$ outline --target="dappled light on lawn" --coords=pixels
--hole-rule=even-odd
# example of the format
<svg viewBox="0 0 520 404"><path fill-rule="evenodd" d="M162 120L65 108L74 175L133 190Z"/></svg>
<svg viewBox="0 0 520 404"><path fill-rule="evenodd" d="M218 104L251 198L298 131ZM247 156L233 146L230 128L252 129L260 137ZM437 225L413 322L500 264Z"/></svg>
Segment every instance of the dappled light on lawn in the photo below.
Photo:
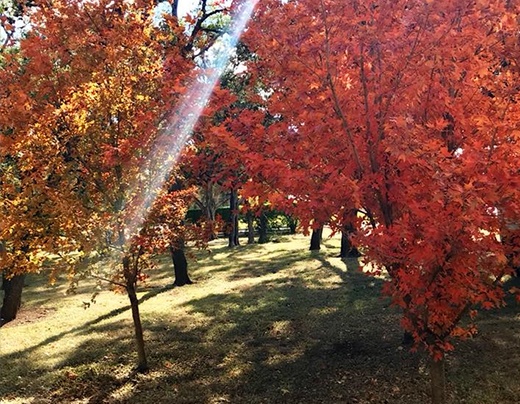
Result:
<svg viewBox="0 0 520 404"><path fill-rule="evenodd" d="M398 325L399 313L380 297L381 280L368 277L356 269L356 259L344 261L336 257L340 238L325 239L319 255L306 252L308 238L298 235L282 237L279 243L228 249L224 240L210 242L211 253L196 250L192 273L197 287L178 289L169 287L167 259L159 259L158 276L148 281L139 295L152 368L148 374L136 375L131 365L128 307L125 297L103 290L87 310L82 305L91 295L87 283L74 295L63 297L64 287L49 288L41 277L31 276L28 281L25 310L31 311L37 306L55 310L48 315L28 323L13 322L2 329L2 341L17 341L16 346L5 342L0 347L0 360L11 365L0 369L0 377L7 382L0 385L0 394L7 404L30 402L31 397L38 397L38 404L65 403L84 400L143 404L151 402L219 402L224 398L234 403L278 402L281 396L287 403L364 402L384 402L410 404L428 400L425 366L425 358L400 347L402 334ZM481 337L458 344L459 355L448 358L456 403L468 395L468 385L474 390L465 402L473 404L515 403L512 394L518 394L517 379L518 312L488 313L481 324ZM489 372L488 382L475 385L470 379L476 366Z"/></svg>

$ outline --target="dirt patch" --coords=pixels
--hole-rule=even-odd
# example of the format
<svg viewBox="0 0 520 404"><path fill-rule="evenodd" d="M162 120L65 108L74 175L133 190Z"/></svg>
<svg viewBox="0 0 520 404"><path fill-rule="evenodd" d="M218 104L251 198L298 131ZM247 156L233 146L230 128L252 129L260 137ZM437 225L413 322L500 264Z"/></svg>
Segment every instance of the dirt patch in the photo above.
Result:
<svg viewBox="0 0 520 404"><path fill-rule="evenodd" d="M56 312L56 309L51 307L32 307L28 308L22 308L18 313L16 319L10 322L2 326L4 327L14 327L25 324L34 323L40 321Z"/></svg>

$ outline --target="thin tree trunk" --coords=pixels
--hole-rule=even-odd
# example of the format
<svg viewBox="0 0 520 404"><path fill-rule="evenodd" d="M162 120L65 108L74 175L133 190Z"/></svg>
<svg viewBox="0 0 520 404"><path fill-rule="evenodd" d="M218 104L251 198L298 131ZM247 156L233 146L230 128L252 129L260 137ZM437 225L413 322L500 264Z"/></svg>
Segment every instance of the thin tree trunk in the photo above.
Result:
<svg viewBox="0 0 520 404"><path fill-rule="evenodd" d="M15 275L11 278L7 278L4 272L3 276L3 281L2 286L4 293L3 305L0 311L0 326L12 321L16 318L18 311L21 306L21 300L25 277L25 274Z"/></svg>
<svg viewBox="0 0 520 404"><path fill-rule="evenodd" d="M288 218L288 223L290 231L290 234L294 235L296 232L298 221L298 220L290 216Z"/></svg>
<svg viewBox="0 0 520 404"><path fill-rule="evenodd" d="M313 229L311 237L310 248L311 251L319 251L321 247L321 241L322 237L323 227L320 227L316 229Z"/></svg>
<svg viewBox="0 0 520 404"><path fill-rule="evenodd" d="M204 189L202 198L196 200L197 205L201 210L206 220L212 223L216 222L216 215L217 207L213 197L213 184L207 184ZM217 232L212 232L209 237L210 241L217 239Z"/></svg>
<svg viewBox="0 0 520 404"><path fill-rule="evenodd" d="M355 224L357 212L354 208L353 210L348 211L345 220L344 225L342 229L341 236L341 249L340 256L341 258L354 257L359 257L361 254L357 249L351 242L350 237L355 234L357 230Z"/></svg>
<svg viewBox="0 0 520 404"><path fill-rule="evenodd" d="M238 192L233 188L230 192L230 208L229 231L228 238L229 240L228 247L234 247L239 245L238 228Z"/></svg>
<svg viewBox="0 0 520 404"><path fill-rule="evenodd" d="M234 213L233 232L234 239L233 241L235 246L239 246L240 245L239 236L239 223L238 204L238 197L237 200L236 213Z"/></svg>
<svg viewBox="0 0 520 404"><path fill-rule="evenodd" d="M350 232L343 230L341 233L341 244L340 257L342 258L353 257L351 258L360 257L361 255L357 248L353 246L350 240L349 236Z"/></svg>
<svg viewBox="0 0 520 404"><path fill-rule="evenodd" d="M403 334L402 345L407 346L412 346L414 343L414 337L412 333L406 330L405 330ZM406 305L407 308L409 308L411 303L411 297L408 293L403 296L403 300ZM394 271L389 271L391 276L393 276L392 273ZM392 266L391 264L388 268L389 268L393 267ZM405 309L406 314L408 309Z"/></svg>
<svg viewBox="0 0 520 404"><path fill-rule="evenodd" d="M442 358L436 361L431 358L430 366L431 392L432 404L446 404L446 391L445 368L445 358L443 355Z"/></svg>
<svg viewBox="0 0 520 404"><path fill-rule="evenodd" d="M184 242L180 241L176 246L172 244L170 246L170 251L174 268L174 272L175 276L174 285L177 286L182 286L193 283L189 277L188 272L188 265L186 257L184 251Z"/></svg>
<svg viewBox="0 0 520 404"><path fill-rule="evenodd" d="M267 233L268 227L268 222L267 217L263 212L260 216L259 237L259 241L258 239L259 244L263 244L268 242L268 237Z"/></svg>
<svg viewBox="0 0 520 404"><path fill-rule="evenodd" d="M143 373L149 370L147 362L143 333L139 310L139 304L136 292L137 275L139 254L132 263L130 257L126 256L123 259L123 267L126 284L126 290L130 301L135 333L137 351L138 355L138 360L137 371Z"/></svg>
<svg viewBox="0 0 520 404"><path fill-rule="evenodd" d="M247 244L254 244L255 240L254 235L254 219L253 215L249 210L246 215L248 228L248 239Z"/></svg>
<svg viewBox="0 0 520 404"><path fill-rule="evenodd" d="M406 346L410 346L413 345L414 341L414 339L413 334L407 331L404 331L402 341L402 345Z"/></svg>
<svg viewBox="0 0 520 404"><path fill-rule="evenodd" d="M211 205L210 207L210 203L208 200L208 204L205 209L206 209L205 215L207 220L212 223L214 223L216 219L216 209L214 209ZM217 234L214 232L213 231L209 238L210 240L211 241L217 239Z"/></svg>

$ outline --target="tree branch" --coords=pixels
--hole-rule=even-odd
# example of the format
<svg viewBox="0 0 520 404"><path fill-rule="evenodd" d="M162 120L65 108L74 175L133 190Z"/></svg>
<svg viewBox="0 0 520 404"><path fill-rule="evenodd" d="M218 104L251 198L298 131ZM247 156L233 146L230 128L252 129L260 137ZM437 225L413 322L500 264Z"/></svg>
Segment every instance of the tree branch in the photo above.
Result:
<svg viewBox="0 0 520 404"><path fill-rule="evenodd" d="M327 24L327 20L323 2L323 0L321 0L321 4L322 18L324 23L326 51L326 63L327 75L326 79L331 93L334 105L334 110L339 118L351 146L355 161L359 171L359 175L362 176L364 171L356 146L354 140L354 138L347 119L342 110L336 90L335 84L332 79L330 59L330 31Z"/></svg>
<svg viewBox="0 0 520 404"><path fill-rule="evenodd" d="M90 277L112 284L119 286L123 288L126 288L126 285L123 284L113 280L96 275L92 274L89 274Z"/></svg>

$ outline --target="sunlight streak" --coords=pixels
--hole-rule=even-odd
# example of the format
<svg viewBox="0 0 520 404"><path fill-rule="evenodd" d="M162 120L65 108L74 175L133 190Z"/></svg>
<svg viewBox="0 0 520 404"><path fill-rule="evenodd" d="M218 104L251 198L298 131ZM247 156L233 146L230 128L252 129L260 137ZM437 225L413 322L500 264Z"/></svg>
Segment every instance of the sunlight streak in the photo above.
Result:
<svg viewBox="0 0 520 404"><path fill-rule="evenodd" d="M168 124L161 132L156 140L147 161L161 162L152 175L152 179L145 192L140 195L138 206L132 213L132 219L125 228L125 238L127 239L138 232L146 219L147 212L163 186L169 174L178 160L182 151L191 137L193 130L210 98L219 79L228 65L229 60L250 18L258 0L247 0L241 7L227 35L228 51L215 53L212 69L201 69L189 90L182 99L178 108L172 112L168 120ZM134 186L129 195L133 195L138 192L138 187Z"/></svg>

